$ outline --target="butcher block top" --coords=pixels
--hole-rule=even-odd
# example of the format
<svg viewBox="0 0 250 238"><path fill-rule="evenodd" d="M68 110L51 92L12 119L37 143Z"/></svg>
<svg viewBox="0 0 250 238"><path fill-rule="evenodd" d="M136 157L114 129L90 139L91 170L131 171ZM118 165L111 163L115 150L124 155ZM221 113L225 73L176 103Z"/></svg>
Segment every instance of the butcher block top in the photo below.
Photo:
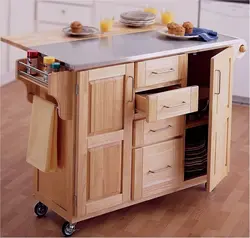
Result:
<svg viewBox="0 0 250 238"><path fill-rule="evenodd" d="M113 29L113 31L107 34L101 34L95 37L85 38L68 37L63 35L63 32L59 31L42 32L21 36L17 36L1 37L2 41L21 49L25 50L32 49L39 51L41 54L53 56L58 60L68 65L70 69L77 71L84 70L118 64L138 61L177 54L194 52L237 45L237 47L244 43L240 39L229 36L219 34L218 40L209 42L204 42L196 40L187 40L183 41L179 40L172 40L161 35L157 30L163 27L159 25L155 25L151 27L139 29L137 28L126 28L118 24Z"/></svg>

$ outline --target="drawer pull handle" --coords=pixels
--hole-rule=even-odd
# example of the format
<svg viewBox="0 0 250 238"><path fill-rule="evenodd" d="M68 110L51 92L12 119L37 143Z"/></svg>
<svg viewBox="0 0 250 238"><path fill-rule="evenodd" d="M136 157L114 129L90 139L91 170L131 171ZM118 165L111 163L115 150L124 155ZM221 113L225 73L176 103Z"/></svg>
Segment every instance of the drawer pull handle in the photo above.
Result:
<svg viewBox="0 0 250 238"><path fill-rule="evenodd" d="M215 70L215 72L218 72L218 92L215 92L216 95L219 95L221 90L221 71L219 70Z"/></svg>
<svg viewBox="0 0 250 238"><path fill-rule="evenodd" d="M168 73L173 72L176 70L174 68L170 68L170 69L159 71L152 71L151 75L152 74L156 74L155 75Z"/></svg>
<svg viewBox="0 0 250 238"><path fill-rule="evenodd" d="M184 101L181 102L183 103L175 105L170 107L170 106L163 105L162 109L163 108L168 108L166 109L170 108L182 106L184 106L182 105L187 103Z"/></svg>
<svg viewBox="0 0 250 238"><path fill-rule="evenodd" d="M151 131L153 133L166 130L166 129L171 128L173 127L170 125L167 126L167 127L156 130L151 130L153 129L149 130L149 134Z"/></svg>
<svg viewBox="0 0 250 238"><path fill-rule="evenodd" d="M168 165L164 168L160 169L153 171L154 170L150 170L149 169L148 174L152 174L160 172L162 172L169 169L170 168L172 168L172 166Z"/></svg>

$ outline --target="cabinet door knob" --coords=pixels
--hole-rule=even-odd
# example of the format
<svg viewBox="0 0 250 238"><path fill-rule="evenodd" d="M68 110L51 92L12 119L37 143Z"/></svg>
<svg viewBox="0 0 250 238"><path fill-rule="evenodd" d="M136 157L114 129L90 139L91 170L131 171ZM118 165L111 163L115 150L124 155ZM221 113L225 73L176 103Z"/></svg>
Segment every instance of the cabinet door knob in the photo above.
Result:
<svg viewBox="0 0 250 238"><path fill-rule="evenodd" d="M62 14L65 14L67 12L64 10L65 9L61 10Z"/></svg>
<svg viewBox="0 0 250 238"><path fill-rule="evenodd" d="M246 52L246 48L245 45L241 45L239 49L240 52L242 53Z"/></svg>

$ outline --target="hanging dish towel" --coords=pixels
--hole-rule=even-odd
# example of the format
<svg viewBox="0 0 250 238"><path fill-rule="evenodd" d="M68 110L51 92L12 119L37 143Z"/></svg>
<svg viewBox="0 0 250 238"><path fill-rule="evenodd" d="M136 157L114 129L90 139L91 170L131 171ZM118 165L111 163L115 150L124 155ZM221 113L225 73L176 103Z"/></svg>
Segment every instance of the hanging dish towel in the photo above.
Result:
<svg viewBox="0 0 250 238"><path fill-rule="evenodd" d="M30 131L28 143L27 153L27 157L26 161L33 166L43 172L53 172L57 170L57 126L58 122L56 105L41 98L36 96L34 96L33 100L30 127Z"/></svg>
<svg viewBox="0 0 250 238"><path fill-rule="evenodd" d="M193 33L191 34L185 34L185 36L191 36L198 35L199 37L198 39L202 41L208 42L213 40L217 40L218 38L218 33L214 31L202 28L195 28L194 26L193 31Z"/></svg>

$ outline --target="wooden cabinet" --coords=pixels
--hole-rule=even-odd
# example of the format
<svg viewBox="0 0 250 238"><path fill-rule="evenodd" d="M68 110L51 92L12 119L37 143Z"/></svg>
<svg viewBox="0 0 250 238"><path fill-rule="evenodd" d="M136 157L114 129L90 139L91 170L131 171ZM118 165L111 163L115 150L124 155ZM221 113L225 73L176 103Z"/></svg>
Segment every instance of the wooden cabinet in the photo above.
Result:
<svg viewBox="0 0 250 238"><path fill-rule="evenodd" d="M131 198L131 162L132 140L132 129L134 109L133 85L134 69L134 64L123 65L81 72L78 78L79 89L78 104L79 113L78 117L77 154L77 176L76 181L78 181L77 187L77 203L76 212L77 216L83 216L111 208L129 201Z"/></svg>
<svg viewBox="0 0 250 238"><path fill-rule="evenodd" d="M208 160L209 164L208 171L208 190L211 192L218 184L228 173L229 169L230 157L231 133L231 121L232 99L232 86L233 52L233 48L229 48L214 56L211 60L211 72L210 89L211 87L210 96L211 104L210 111L210 116L209 120L210 126L209 135Z"/></svg>

